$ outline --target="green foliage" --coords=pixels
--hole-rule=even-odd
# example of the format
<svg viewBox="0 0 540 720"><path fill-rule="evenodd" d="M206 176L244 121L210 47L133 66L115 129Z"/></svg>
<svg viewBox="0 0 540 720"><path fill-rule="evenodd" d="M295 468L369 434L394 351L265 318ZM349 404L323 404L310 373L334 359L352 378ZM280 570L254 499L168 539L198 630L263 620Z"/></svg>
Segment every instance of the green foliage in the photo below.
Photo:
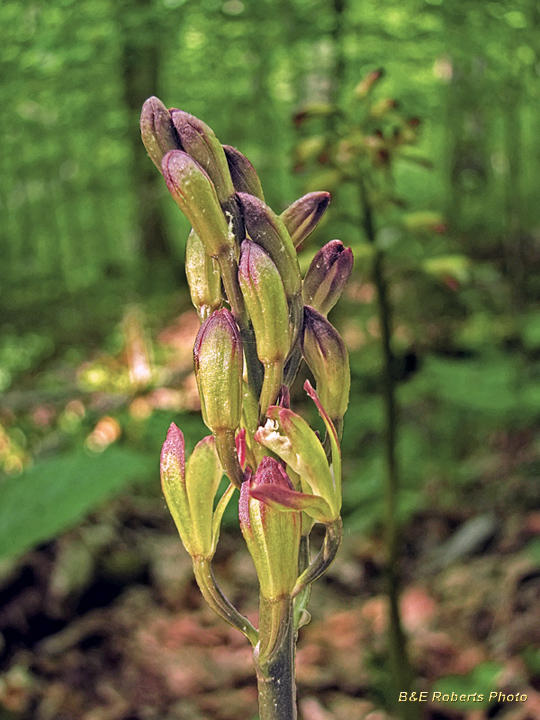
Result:
<svg viewBox="0 0 540 720"><path fill-rule="evenodd" d="M0 338L0 393L7 390L20 374L32 369L51 353L54 346L51 338L43 334L31 333L23 335L8 330Z"/></svg>
<svg viewBox="0 0 540 720"><path fill-rule="evenodd" d="M454 701L450 700L446 701L441 700L441 706L451 708L466 710L485 708L492 704L489 699L489 694L497 688L496 681L503 668L499 663L489 661L478 664L468 675L450 676L442 678L436 682L432 688L431 693L440 692L443 697L448 696L452 699L452 693L458 697L462 695L471 696L476 695L476 700ZM482 700L477 699L479 695L483 696Z"/></svg>
<svg viewBox="0 0 540 720"><path fill-rule="evenodd" d="M90 510L104 503L135 480L147 480L151 477L158 478L158 469L154 458L131 449L113 446L102 453L94 455L78 450L63 456L40 462L16 477L4 478L0 484L0 559L16 557L36 545L49 540L81 521Z"/></svg>

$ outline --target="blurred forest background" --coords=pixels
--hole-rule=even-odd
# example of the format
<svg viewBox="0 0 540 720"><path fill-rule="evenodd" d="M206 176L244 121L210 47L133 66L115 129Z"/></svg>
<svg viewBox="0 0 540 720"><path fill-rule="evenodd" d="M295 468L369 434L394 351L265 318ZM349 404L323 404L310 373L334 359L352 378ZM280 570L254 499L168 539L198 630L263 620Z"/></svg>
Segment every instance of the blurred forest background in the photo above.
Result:
<svg viewBox="0 0 540 720"><path fill-rule="evenodd" d="M485 693L485 702L424 704L418 711L431 720L532 720L540 716L540 205L540 6L533 0L257 0L4 0L0 6L0 482L0 718L115 720L252 720L257 712L248 649L202 606L160 493L156 458L171 420L183 428L190 448L206 433L198 412L190 348L199 323L190 305L182 263L188 227L141 144L138 126L141 103L152 94L205 120L221 140L247 155L260 175L268 204L278 213L304 192L328 189L334 197L329 212L300 255L304 268L317 249L335 236L355 250L355 268L349 288L332 317L351 350L352 392L343 441L345 542L340 561L313 593L313 622L301 633L299 656L300 709L305 720L396 718L385 664L385 605L381 573L385 521L381 342L371 270L373 254L356 188L348 182L334 107L355 114L366 147L367 173L384 179L384 189L373 196L376 245L383 253L394 318L393 344L400 415L399 431L402 610L419 689ZM240 546L233 512L227 516L220 560L225 585L248 613L257 608L253 573ZM381 67L385 71L362 106L357 83ZM486 698L493 691L527 694L527 703Z"/></svg>

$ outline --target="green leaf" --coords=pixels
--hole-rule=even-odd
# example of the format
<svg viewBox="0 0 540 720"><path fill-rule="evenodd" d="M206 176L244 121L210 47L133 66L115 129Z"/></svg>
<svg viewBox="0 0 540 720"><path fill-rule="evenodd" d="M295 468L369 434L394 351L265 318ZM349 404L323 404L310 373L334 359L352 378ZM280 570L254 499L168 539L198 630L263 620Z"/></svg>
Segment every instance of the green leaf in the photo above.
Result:
<svg viewBox="0 0 540 720"><path fill-rule="evenodd" d="M158 464L155 458L122 447L112 446L99 455L89 455L81 450L38 463L17 477L5 478L0 484L0 559L18 556L38 544L49 540L79 522L91 509L110 498L132 481L147 478L154 473L158 483Z"/></svg>
<svg viewBox="0 0 540 720"><path fill-rule="evenodd" d="M478 709L487 707L490 703L489 696L497 687L496 680L502 669L500 664L488 661L477 665L468 675L458 676L449 676L439 679L432 688L432 693L441 693L440 699L436 700L443 706L459 709ZM459 700L461 696L472 697L468 700Z"/></svg>

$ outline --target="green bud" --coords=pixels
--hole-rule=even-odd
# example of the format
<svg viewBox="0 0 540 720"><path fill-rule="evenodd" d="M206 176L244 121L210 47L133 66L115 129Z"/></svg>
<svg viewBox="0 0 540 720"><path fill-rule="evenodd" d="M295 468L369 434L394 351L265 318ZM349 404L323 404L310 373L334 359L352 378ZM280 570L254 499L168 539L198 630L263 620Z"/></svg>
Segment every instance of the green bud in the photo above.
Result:
<svg viewBox="0 0 540 720"><path fill-rule="evenodd" d="M232 180L234 187L237 192L248 193L264 201L264 196L261 184L258 176L252 164L243 154L233 147L224 144L223 147L227 160Z"/></svg>
<svg viewBox="0 0 540 720"><path fill-rule="evenodd" d="M148 154L158 169L161 171L161 163L165 154L171 150L178 149L182 150L182 145L173 123L169 110L165 106L157 97L150 97L145 102L142 109L140 121L140 126L142 139Z"/></svg>
<svg viewBox="0 0 540 720"><path fill-rule="evenodd" d="M198 442L186 464L185 477L185 482L191 517L191 531L194 541L194 550L191 554L209 558L214 555L217 543L219 528L214 526L214 501L223 473L215 447L215 441L211 435Z"/></svg>
<svg viewBox="0 0 540 720"><path fill-rule="evenodd" d="M178 150L174 150L166 154L162 162L162 171L169 190L177 204L190 222L203 244L208 255L217 258L228 257L235 252L235 244L234 237L224 216L213 184L208 175L198 163L186 153Z"/></svg>
<svg viewBox="0 0 540 720"><path fill-rule="evenodd" d="M301 278L297 255L292 241L283 222L263 201L247 193L238 193L246 230L251 240L262 247L274 262L281 276L286 295L289 299L299 293L301 288Z"/></svg>
<svg viewBox="0 0 540 720"><path fill-rule="evenodd" d="M332 196L327 192L312 192L297 200L286 209L280 216L296 248L313 232L329 205Z"/></svg>
<svg viewBox="0 0 540 720"><path fill-rule="evenodd" d="M348 406L350 387L350 373L348 353L344 342L338 332L324 316L309 306L304 307L304 329L302 345L303 354L307 364L315 378L317 393L340 437L343 423L343 417Z"/></svg>
<svg viewBox="0 0 540 720"><path fill-rule="evenodd" d="M238 193L246 231L251 240L262 247L274 262L281 277L288 303L291 332L291 348L295 344L302 322L301 278L297 255L294 246L283 222L264 202L253 196L245 193Z"/></svg>
<svg viewBox="0 0 540 720"><path fill-rule="evenodd" d="M336 303L341 295L351 275L353 264L353 257L351 248L345 249L340 240L332 240L322 247L317 253L313 259L305 277L302 291L304 303L314 308L324 315L328 313Z"/></svg>
<svg viewBox="0 0 540 720"><path fill-rule="evenodd" d="M257 244L246 240L242 243L238 279L243 296L255 333L257 354L264 367L264 378L260 401L260 411L263 416L270 405L275 402L283 381L283 372L284 364L290 348L289 319L287 301L280 275L274 263L267 253Z"/></svg>
<svg viewBox="0 0 540 720"><path fill-rule="evenodd" d="M215 310L219 309L222 303L221 282L221 277L217 261L206 253L203 244L196 232L192 230L188 238L186 246L185 269L192 302L196 309L201 321L206 320Z"/></svg>
<svg viewBox="0 0 540 720"><path fill-rule="evenodd" d="M196 445L186 467L184 436L174 423L170 426L161 454L160 470L163 493L185 548L192 557L211 558L215 553L221 520L225 508L232 494L231 490L226 491L216 510L213 509L214 500L223 473L215 449L213 436L206 437Z"/></svg>
<svg viewBox="0 0 540 720"><path fill-rule="evenodd" d="M246 479L241 488L239 506L240 527L257 571L262 597L268 600L276 601L290 595L295 585L298 574L298 557L301 527L301 513L297 511L293 512L286 512L255 499L251 494L251 489L269 486L280 488L292 489L289 479L279 463L273 458L264 456L253 478Z"/></svg>
<svg viewBox="0 0 540 720"><path fill-rule="evenodd" d="M202 167L214 184L218 199L222 203L228 200L233 196L235 191L229 170L228 162L221 144L210 127L198 118L182 110L172 109L170 113L175 128L182 144L182 148Z"/></svg>
<svg viewBox="0 0 540 720"><path fill-rule="evenodd" d="M203 323L195 340L194 351L195 372L201 404L201 409L204 422L215 436L217 451L223 467L232 483L239 487L244 477L239 464L235 444L235 431L240 425L242 402L243 353L240 332L230 311L224 308L215 312Z"/></svg>

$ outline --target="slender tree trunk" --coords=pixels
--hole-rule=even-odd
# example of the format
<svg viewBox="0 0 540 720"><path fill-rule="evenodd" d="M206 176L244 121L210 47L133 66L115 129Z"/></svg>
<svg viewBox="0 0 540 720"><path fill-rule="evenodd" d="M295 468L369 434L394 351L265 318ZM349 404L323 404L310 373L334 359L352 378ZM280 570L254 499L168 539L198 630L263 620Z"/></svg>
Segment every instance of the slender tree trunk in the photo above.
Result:
<svg viewBox="0 0 540 720"><path fill-rule="evenodd" d="M395 701L401 692L406 692L409 697L413 686L411 669L407 649L406 637L402 624L399 604L401 585L401 579L399 570L400 550L400 536L397 512L399 489L399 468L397 456L398 424L398 407L396 395L395 373L395 359L392 349L392 311L385 272L383 251L375 247L372 276L377 292L378 317L381 335L382 355L382 371L381 375L385 410L385 432L384 436L386 473L385 492L385 512L386 576L389 613L389 642L390 670L395 692ZM374 246L376 237L372 208L365 186L361 182L360 187L361 211L363 215L363 230L369 242ZM402 720L417 720L419 713L416 703L404 702L397 707Z"/></svg>
<svg viewBox="0 0 540 720"><path fill-rule="evenodd" d="M147 260L170 256L162 208L158 199L161 195L162 181L141 145L139 126L139 118L142 105L148 97L159 93L159 81L161 58L161 42L158 21L152 17L153 0L124 0L119 6L119 20L122 30L122 47L124 78L124 97L129 119L129 141L131 152L131 174L136 206L136 218L142 256ZM139 16L148 18L148 22L141 25L136 21Z"/></svg>

